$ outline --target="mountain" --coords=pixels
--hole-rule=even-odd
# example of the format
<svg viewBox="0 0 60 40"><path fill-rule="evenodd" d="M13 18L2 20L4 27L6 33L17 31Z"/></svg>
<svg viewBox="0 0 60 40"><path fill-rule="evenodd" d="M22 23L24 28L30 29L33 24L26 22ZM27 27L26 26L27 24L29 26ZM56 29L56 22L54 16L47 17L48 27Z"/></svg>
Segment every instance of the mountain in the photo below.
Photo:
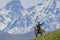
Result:
<svg viewBox="0 0 60 40"><path fill-rule="evenodd" d="M55 30L54 32L51 32L40 37L35 38L32 40L60 40L60 29L57 29L59 30Z"/></svg>
<svg viewBox="0 0 60 40"><path fill-rule="evenodd" d="M36 0L34 4L32 4L33 6L31 6L31 4L29 3L28 4L30 4L30 7L27 7L25 8L26 5L27 5L27 2L26 2L26 5L25 6L23 5L23 1L22 0L13 0L9 2L0 10L0 26L1 28L0 28L0 31L7 32L11 34L23 34L34 30L33 28L34 28L34 26L38 23L39 20L42 23L44 22L44 24L42 26L43 29L45 29L46 31L53 31L57 29L60 28L60 21L59 20L60 20L60 6L59 5L60 5L60 1L59 0L45 0L45 1L39 1L38 3ZM26 0L27 1L27 0ZM32 1L31 2L32 2ZM33 2L34 2L34 1Z"/></svg>

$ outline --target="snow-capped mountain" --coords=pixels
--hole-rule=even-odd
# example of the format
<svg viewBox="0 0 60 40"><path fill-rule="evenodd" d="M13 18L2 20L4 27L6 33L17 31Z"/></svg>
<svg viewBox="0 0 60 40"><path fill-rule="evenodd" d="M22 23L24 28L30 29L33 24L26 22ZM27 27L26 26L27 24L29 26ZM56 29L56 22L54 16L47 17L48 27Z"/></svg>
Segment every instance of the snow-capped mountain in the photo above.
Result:
<svg viewBox="0 0 60 40"><path fill-rule="evenodd" d="M32 31L33 31L34 26L36 25L39 20L41 23L44 22L44 25L42 25L42 28L46 30L47 31L52 31L57 29L60 28L60 20L59 22L60 18L60 0L24 0L26 1L22 0L9 0L11 1L7 0L5 1L7 1L4 7L2 8L0 8L0 30L6 32L13 34L21 34L26 33ZM2 3L0 6L1 7L2 7ZM1 2L0 2L1 4L4 0Z"/></svg>

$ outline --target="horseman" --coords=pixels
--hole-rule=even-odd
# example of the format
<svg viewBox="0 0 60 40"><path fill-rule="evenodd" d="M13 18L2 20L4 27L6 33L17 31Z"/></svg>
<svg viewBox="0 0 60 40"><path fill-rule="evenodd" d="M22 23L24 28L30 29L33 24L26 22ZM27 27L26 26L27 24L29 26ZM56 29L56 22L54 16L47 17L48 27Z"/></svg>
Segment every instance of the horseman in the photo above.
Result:
<svg viewBox="0 0 60 40"><path fill-rule="evenodd" d="M38 34L41 30L41 26L45 23L40 24L40 20L37 25Z"/></svg>

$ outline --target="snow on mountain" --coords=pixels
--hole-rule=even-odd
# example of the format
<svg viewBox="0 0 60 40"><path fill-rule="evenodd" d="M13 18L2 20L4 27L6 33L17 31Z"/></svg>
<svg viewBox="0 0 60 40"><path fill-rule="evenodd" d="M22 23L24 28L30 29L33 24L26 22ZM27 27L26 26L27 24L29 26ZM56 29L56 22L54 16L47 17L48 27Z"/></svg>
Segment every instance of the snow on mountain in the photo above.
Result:
<svg viewBox="0 0 60 40"><path fill-rule="evenodd" d="M52 31L58 28L60 28L60 20L59 22L60 18L60 8L59 4L60 6L60 1L58 0L41 0L43 1L36 0L38 1L34 0L29 0L23 1L25 0L21 1L23 0L13 0L9 2L0 10L0 14L1 18L0 16L0 21L1 27L0 25L0 30L6 32L13 34L21 34L26 33L32 31L33 31L33 29L35 25L35 23L36 25L39 20L41 23L44 22L44 25L42 25L42 28L46 30L47 31ZM26 3L29 2L28 4ZM35 2L34 3L34 1L35 1ZM32 4L31 5L31 3L32 3Z"/></svg>

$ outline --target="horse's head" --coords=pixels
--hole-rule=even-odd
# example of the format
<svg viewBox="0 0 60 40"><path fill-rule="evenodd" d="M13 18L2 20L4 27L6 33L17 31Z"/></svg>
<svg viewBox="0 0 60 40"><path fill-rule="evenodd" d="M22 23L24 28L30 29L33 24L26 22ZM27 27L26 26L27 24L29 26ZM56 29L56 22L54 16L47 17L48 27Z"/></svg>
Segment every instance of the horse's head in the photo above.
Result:
<svg viewBox="0 0 60 40"><path fill-rule="evenodd" d="M37 33L38 31L37 27L35 25L34 29L34 33Z"/></svg>

